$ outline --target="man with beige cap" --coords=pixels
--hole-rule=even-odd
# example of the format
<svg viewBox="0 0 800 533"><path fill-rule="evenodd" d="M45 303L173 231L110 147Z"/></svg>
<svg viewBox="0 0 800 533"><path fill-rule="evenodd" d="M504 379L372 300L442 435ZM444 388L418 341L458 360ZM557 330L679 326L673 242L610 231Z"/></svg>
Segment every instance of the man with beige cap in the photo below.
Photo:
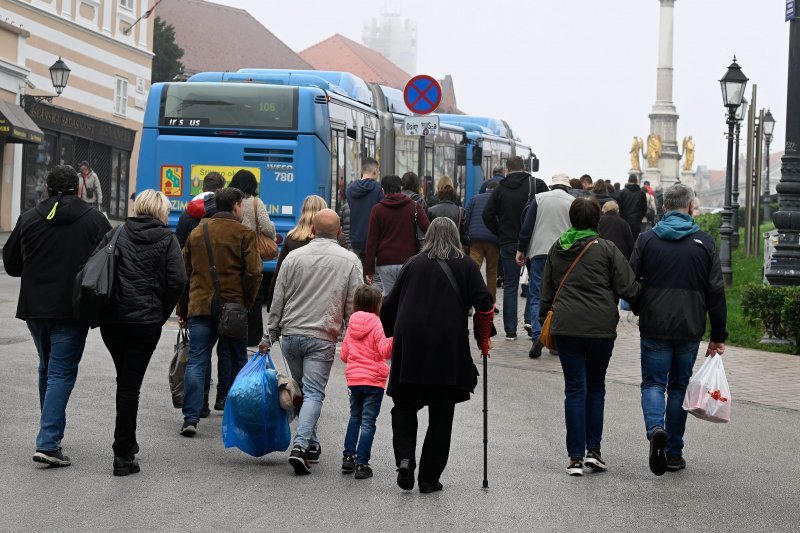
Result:
<svg viewBox="0 0 800 533"><path fill-rule="evenodd" d="M541 327L536 318L539 313L539 293L542 275L549 250L562 233L570 228L569 211L570 207L575 198L569 194L570 186L570 177L562 173L553 176L549 185L550 191L537 194L525 213L519 237L516 259L517 265L527 264L529 278L528 289L528 303L532 319L529 333L532 341L529 357L538 358L541 354L543 345L539 341Z"/></svg>

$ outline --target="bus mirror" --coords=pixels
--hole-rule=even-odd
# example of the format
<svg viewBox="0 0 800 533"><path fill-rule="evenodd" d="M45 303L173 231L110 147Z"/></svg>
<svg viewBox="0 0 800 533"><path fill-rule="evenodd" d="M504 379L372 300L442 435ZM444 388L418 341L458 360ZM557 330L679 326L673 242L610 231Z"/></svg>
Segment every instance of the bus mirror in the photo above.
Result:
<svg viewBox="0 0 800 533"><path fill-rule="evenodd" d="M466 166L466 146L456 146L456 164L460 166Z"/></svg>
<svg viewBox="0 0 800 533"><path fill-rule="evenodd" d="M482 164L483 154L483 149L479 146L474 146L472 153L472 162L473 166L479 166Z"/></svg>
<svg viewBox="0 0 800 533"><path fill-rule="evenodd" d="M539 171L539 161L535 154L532 154L529 159L529 168L531 173L534 173Z"/></svg>

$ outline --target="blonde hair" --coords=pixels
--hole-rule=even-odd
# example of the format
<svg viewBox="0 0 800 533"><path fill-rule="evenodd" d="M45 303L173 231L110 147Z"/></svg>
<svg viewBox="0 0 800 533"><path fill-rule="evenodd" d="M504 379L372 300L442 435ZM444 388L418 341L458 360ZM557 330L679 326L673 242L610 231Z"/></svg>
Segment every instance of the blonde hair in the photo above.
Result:
<svg viewBox="0 0 800 533"><path fill-rule="evenodd" d="M455 192L454 183L451 177L445 175L439 178L437 185L437 192L445 191L449 188L451 192Z"/></svg>
<svg viewBox="0 0 800 533"><path fill-rule="evenodd" d="M162 192L151 189L148 189L143 191L136 196L134 207L134 212L135 216L149 216L157 219L166 224L168 222L168 218L171 208L171 203L168 199Z"/></svg>
<svg viewBox="0 0 800 533"><path fill-rule="evenodd" d="M308 240L313 236L313 218L316 213L328 207L326 202L322 197L315 195L308 195L304 201L301 210L301 214L297 224L294 228L287 233L287 237L297 241Z"/></svg>
<svg viewBox="0 0 800 533"><path fill-rule="evenodd" d="M605 213L613 211L614 212L619 212L619 206L617 202L612 200L610 200L605 203L602 207L602 213Z"/></svg>

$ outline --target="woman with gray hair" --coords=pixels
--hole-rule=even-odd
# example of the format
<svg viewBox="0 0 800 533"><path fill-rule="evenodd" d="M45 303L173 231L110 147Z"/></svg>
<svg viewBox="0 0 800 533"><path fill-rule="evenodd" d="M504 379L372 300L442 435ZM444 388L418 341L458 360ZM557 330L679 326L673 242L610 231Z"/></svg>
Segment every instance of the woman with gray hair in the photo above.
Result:
<svg viewBox="0 0 800 533"><path fill-rule="evenodd" d="M111 230L99 245L95 253L106 253L102 251L117 234L114 294L100 324L102 338L111 355L117 372L116 415L113 450L114 454L113 473L118 477L141 471L134 455L140 451L136 436L139 393L147 367L161 335L162 326L172 313L186 284L186 273L180 247L174 234L166 224L171 207L169 201L163 193L153 190L144 190L137 196L134 207L134 216L127 219L122 226Z"/></svg>
<svg viewBox="0 0 800 533"><path fill-rule="evenodd" d="M417 412L426 405L429 411L429 423L420 459L419 489L422 494L442 490L440 479L448 460L455 404L468 400L477 383L477 370L471 359L467 323L468 309L475 307L476 322L491 322L493 315L492 298L475 263L462 252L457 227L449 218L441 217L430 223L421 253L408 260L400 272L393 289L383 302L381 318L386 335L395 337L387 393L394 401L392 412L393 444L398 473L397 484L404 490L413 490L416 450ZM483 328L475 327L476 332Z"/></svg>

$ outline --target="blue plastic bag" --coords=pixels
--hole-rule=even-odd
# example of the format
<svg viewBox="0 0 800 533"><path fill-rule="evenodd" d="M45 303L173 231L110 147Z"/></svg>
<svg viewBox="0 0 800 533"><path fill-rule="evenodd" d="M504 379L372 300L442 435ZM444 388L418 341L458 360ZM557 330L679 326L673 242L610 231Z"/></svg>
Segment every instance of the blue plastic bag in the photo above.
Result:
<svg viewBox="0 0 800 533"><path fill-rule="evenodd" d="M225 448L235 447L252 456L259 457L274 451L285 451L290 443L291 435L287 413L280 408L278 392L278 373L269 354L258 353L244 366L237 376L228 394L224 410L222 429L222 437Z"/></svg>

